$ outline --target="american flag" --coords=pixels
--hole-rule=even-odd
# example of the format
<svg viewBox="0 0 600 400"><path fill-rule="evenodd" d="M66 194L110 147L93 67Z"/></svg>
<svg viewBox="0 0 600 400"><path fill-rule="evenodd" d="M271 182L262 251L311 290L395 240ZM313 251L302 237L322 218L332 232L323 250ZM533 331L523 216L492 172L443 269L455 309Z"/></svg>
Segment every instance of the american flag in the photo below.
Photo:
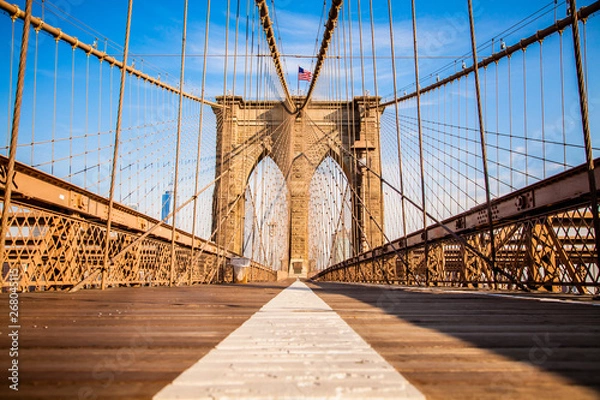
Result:
<svg viewBox="0 0 600 400"><path fill-rule="evenodd" d="M299 82L301 80L308 81L310 82L312 77L312 73L310 71L306 71L301 67L299 67L298 70L298 78Z"/></svg>

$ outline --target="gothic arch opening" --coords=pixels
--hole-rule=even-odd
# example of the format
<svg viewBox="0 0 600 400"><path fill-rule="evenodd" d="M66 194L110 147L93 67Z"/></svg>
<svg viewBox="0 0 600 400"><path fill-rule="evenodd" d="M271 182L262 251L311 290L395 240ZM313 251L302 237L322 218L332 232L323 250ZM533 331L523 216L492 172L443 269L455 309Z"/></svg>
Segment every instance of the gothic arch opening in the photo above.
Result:
<svg viewBox="0 0 600 400"><path fill-rule="evenodd" d="M308 218L309 224L309 236L308 240L309 246L309 275L349 258L353 254L352 231L353 227L352 220L352 190L345 175L340 166L331 156L327 156L316 169L309 186L310 193Z"/></svg>
<svg viewBox="0 0 600 400"><path fill-rule="evenodd" d="M244 226L243 255L276 270L287 270L289 218L288 199L289 195L285 179L276 163L269 157L264 157L255 167L249 177L245 195L245 211Z"/></svg>

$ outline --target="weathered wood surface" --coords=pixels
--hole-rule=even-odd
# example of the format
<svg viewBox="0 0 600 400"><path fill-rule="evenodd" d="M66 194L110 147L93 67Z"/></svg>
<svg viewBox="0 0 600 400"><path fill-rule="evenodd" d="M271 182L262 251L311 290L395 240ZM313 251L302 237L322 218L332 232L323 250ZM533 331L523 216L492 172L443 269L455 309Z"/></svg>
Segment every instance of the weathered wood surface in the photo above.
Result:
<svg viewBox="0 0 600 400"><path fill-rule="evenodd" d="M23 399L148 399L161 389L210 350L289 284L280 282L239 285L216 285L171 288L165 287L119 288L104 290L84 290L73 294L61 292L31 293L20 293L19 372L19 393L9 390L6 375L9 364L7 328L8 324L8 294L1 294L0 338L2 381L0 385L0 398Z"/></svg>
<svg viewBox="0 0 600 400"><path fill-rule="evenodd" d="M448 292L440 289L404 290L397 288L345 284L320 283L308 285L358 333L405 377L430 399L600 399L600 307L587 298L587 304L571 304L484 295L456 291Z"/></svg>
<svg viewBox="0 0 600 400"><path fill-rule="evenodd" d="M395 368L430 399L532 399L537 398L600 399L600 307L588 304L569 304L444 291L436 289L404 290L352 284L309 283L310 287ZM125 288L82 291L74 294L54 292L20 294L19 379L19 394L8 390L8 381L0 385L0 398L23 399L148 399L199 359L291 282L203 286L177 288ZM0 368L5 372L8 367L8 295L3 293L0 297Z"/></svg>

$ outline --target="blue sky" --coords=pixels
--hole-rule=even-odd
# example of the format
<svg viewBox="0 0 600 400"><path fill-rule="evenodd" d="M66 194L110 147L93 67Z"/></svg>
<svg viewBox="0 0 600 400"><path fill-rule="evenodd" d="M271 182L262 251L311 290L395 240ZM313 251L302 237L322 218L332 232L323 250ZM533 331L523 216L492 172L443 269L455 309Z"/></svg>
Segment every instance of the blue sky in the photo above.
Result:
<svg viewBox="0 0 600 400"><path fill-rule="evenodd" d="M530 182L524 174L508 173L494 163L520 168L515 159L531 170L529 175L542 178L559 171L562 163L577 165L583 162L582 141L570 29L564 35L565 118L561 117L559 97L558 34L544 41L544 58L540 64L539 46L533 45L527 52L528 123L523 120L523 54L519 53L512 58L513 111L513 133L522 139L503 143L510 130L505 104L507 96L507 59L500 62L499 70L500 119L493 111L496 106L492 93L488 93L486 123L496 147L510 150L490 151L491 169L497 194L505 193L511 180L516 188ZM372 26L368 0L361 0L361 19L363 31L363 48L361 53L358 26L358 1L344 2L341 20L328 54L342 56L344 60L331 59L325 64L314 98L345 98L368 92L389 100L393 95L388 7L387 0L373 0L373 22ZM55 129L66 144L69 137L99 132L97 143L85 138L72 141L74 150L56 145L56 159L61 157L60 150L74 164L89 163L89 156L76 158L77 146L84 146L86 154L92 151L105 175L108 171L116 95L111 106L106 93L109 77L107 67L98 74L99 63L94 59L90 70L89 103L84 105L86 58L81 51L75 57L74 88L71 92L71 49L61 44L59 51L57 86L58 119ZM271 80L277 82L269 57L255 58L251 62L253 74L245 74L246 39L252 44L254 31L254 53L267 53L260 26L246 26L247 15L251 20L256 8L253 0L239 0L240 12L237 19L238 0L212 1L210 23L206 92L208 99L223 94L225 76L228 90L247 97L265 97L265 87L256 88L256 68L271 68ZM467 1L418 1L417 14L421 78L423 87L460 70L462 62L471 65ZM135 60L135 67L174 86L178 85L179 78L183 1L134 0L130 63ZM35 0L34 16L43 16L46 22L91 45L97 39L99 48L120 59L124 37L127 0L47 0L42 11L41 0ZM501 38L509 46L564 17L566 13L565 1L536 0L474 1L479 58L492 54L491 39L497 52ZM296 75L298 65L310 70L322 36L322 25L331 0L268 0L289 87L293 92L306 90L307 83L297 86ZM20 140L24 147L18 151L18 160L39 164L49 157L50 151L29 152L26 141L33 135L31 118L34 114L36 141L49 140L53 109L54 61L55 41L48 35L40 34L36 110L32 111L33 59L33 41L30 46L25 109ZM415 90L410 1L393 1L393 26L397 63L398 94ZM189 5L185 90L200 94L207 1L192 0ZM600 25L595 14L586 26L586 50L592 135L596 144L600 125L600 79L592 67L600 64ZM8 15L0 15L0 106L0 143L6 143L14 87L9 89L9 77L11 47L12 24ZM449 86L443 120L473 128L475 120L473 80L462 80L460 84ZM544 124L546 139L572 144L564 161L562 146L546 145L546 157L554 162L546 173L535 159L543 154L536 141L530 141L527 158L519 154L524 152L523 127L525 123L530 138L541 138L539 66L544 68L545 111ZM382 155L384 161L396 160L395 128L389 119L392 107L383 118ZM424 118L440 117L440 106L436 106L438 92L423 98ZM130 100L147 94L155 106L158 101L156 94L133 80L127 92ZM140 104L133 104L125 118L126 127L139 125ZM172 156L172 151L163 151L161 141L152 139L148 158L162 152L165 159ZM123 165L132 165L135 157L129 148L146 134L141 130L138 138L125 143L124 154L132 158ZM377 74L375 87L371 27L374 34ZM195 148L195 132L190 128L186 150ZM463 110L468 106L470 111L458 116L456 100L462 98ZM172 121L176 103L173 96L169 98L169 117ZM491 68L486 78L491 92L495 69ZM166 174L162 179L158 192L165 190L170 178ZM411 117L415 105L408 104L403 113ZM22 23L14 24L17 45ZM101 78L104 92L99 96L96 84ZM406 145L407 157L415 157L415 150ZM113 93L118 86L118 73L114 73ZM102 98L102 115L98 114L98 96ZM590 4L592 0L578 1L578 8ZM93 174L86 178L93 183L101 178ZM226 48L230 57L224 73ZM468 165L479 165L477 160L468 158ZM232 61L237 46L238 64ZM414 139L414 132L407 132L407 139ZM345 87L346 76L354 85ZM70 167L65 161L62 175ZM481 191L472 198L481 200ZM143 179L160 180L153 175ZM74 113L73 122L69 121L69 113ZM350 48L355 58L348 59ZM348 43L350 30L354 41ZM24 0L15 3L24 8ZM190 150L189 159L196 155Z"/></svg>
<svg viewBox="0 0 600 400"><path fill-rule="evenodd" d="M131 52L138 68L144 62L144 68L156 75L160 72L163 79L177 80L182 25L183 1L134 1ZM469 52L466 1L417 1L417 11L421 60L421 71L423 77ZM44 11L47 22L60 27L83 41L91 43L98 37L102 49L104 38L109 38L109 53L119 56L123 40L127 1L58 0L50 2L96 31L86 33L79 22L72 24L53 13L55 9L49 4ZM277 23L278 44L282 53L309 57L313 55L322 30L319 25L324 7L324 1L312 0L302 1L274 0L275 12L270 1L271 15ZM522 1L509 0L501 2L489 1L474 1L478 44L483 45L496 36L515 23L545 6L548 13L519 32L501 37L510 44L551 23L554 17L553 1ZM225 52L225 28L227 24L227 0L212 1L209 53L214 56L209 59L209 94L213 96L222 93L224 59L218 56ZM400 89L413 83L412 60L401 58L412 56L412 35L410 21L410 1L393 1L393 14ZM199 87L201 81L203 40L205 27L206 1L196 0L189 4L188 68L186 73L190 88ZM389 57L389 22L387 1L375 0L373 4L373 16L376 41L376 52L379 57ZM310 69L313 59L306 58L284 57L289 88L296 89L295 72L298 64ZM362 0L361 13L364 35L364 56L371 58L369 0ZM239 52L243 53L247 4L253 9L253 1L240 0L239 37ZM230 54L234 52L237 0L229 0ZM357 3L351 1L355 54L358 54ZM389 77L389 63L382 58L378 65L382 82ZM598 29L588 33L590 51L598 48ZM371 67L367 59L366 88L373 94ZM9 24L0 24L0 34L5 38L9 37ZM565 15L565 6L560 0L556 11L559 18ZM41 1L36 0L34 15L42 15ZM381 96L392 95L388 85L382 85ZM0 49L3 54L8 54L9 47L6 39ZM593 2L588 0L578 2L579 7ZM347 14L347 5L343 5L343 13ZM15 3L24 8L22 0ZM490 54L487 48L481 55ZM229 63L230 75L233 63ZM330 8L327 0L325 9Z"/></svg>

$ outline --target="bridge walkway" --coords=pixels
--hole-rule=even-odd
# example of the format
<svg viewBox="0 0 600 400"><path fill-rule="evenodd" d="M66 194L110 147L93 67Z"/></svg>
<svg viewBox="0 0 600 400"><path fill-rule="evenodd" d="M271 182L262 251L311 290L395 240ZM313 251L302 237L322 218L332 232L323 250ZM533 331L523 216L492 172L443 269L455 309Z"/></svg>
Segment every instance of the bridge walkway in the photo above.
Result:
<svg viewBox="0 0 600 400"><path fill-rule="evenodd" d="M488 293L430 288L406 288L307 282L307 286L394 368L428 399L514 399L547 397L570 399L600 399L600 309L597 301L581 297ZM200 360L294 281L285 282L172 288L161 287L111 288L105 291L88 290L71 294L54 292L20 293L19 368L19 399L150 399ZM11 347L5 329L9 325L3 309L0 321L0 348ZM15 398L15 393L2 384L0 398ZM2 307L9 303L6 294L2 294Z"/></svg>

